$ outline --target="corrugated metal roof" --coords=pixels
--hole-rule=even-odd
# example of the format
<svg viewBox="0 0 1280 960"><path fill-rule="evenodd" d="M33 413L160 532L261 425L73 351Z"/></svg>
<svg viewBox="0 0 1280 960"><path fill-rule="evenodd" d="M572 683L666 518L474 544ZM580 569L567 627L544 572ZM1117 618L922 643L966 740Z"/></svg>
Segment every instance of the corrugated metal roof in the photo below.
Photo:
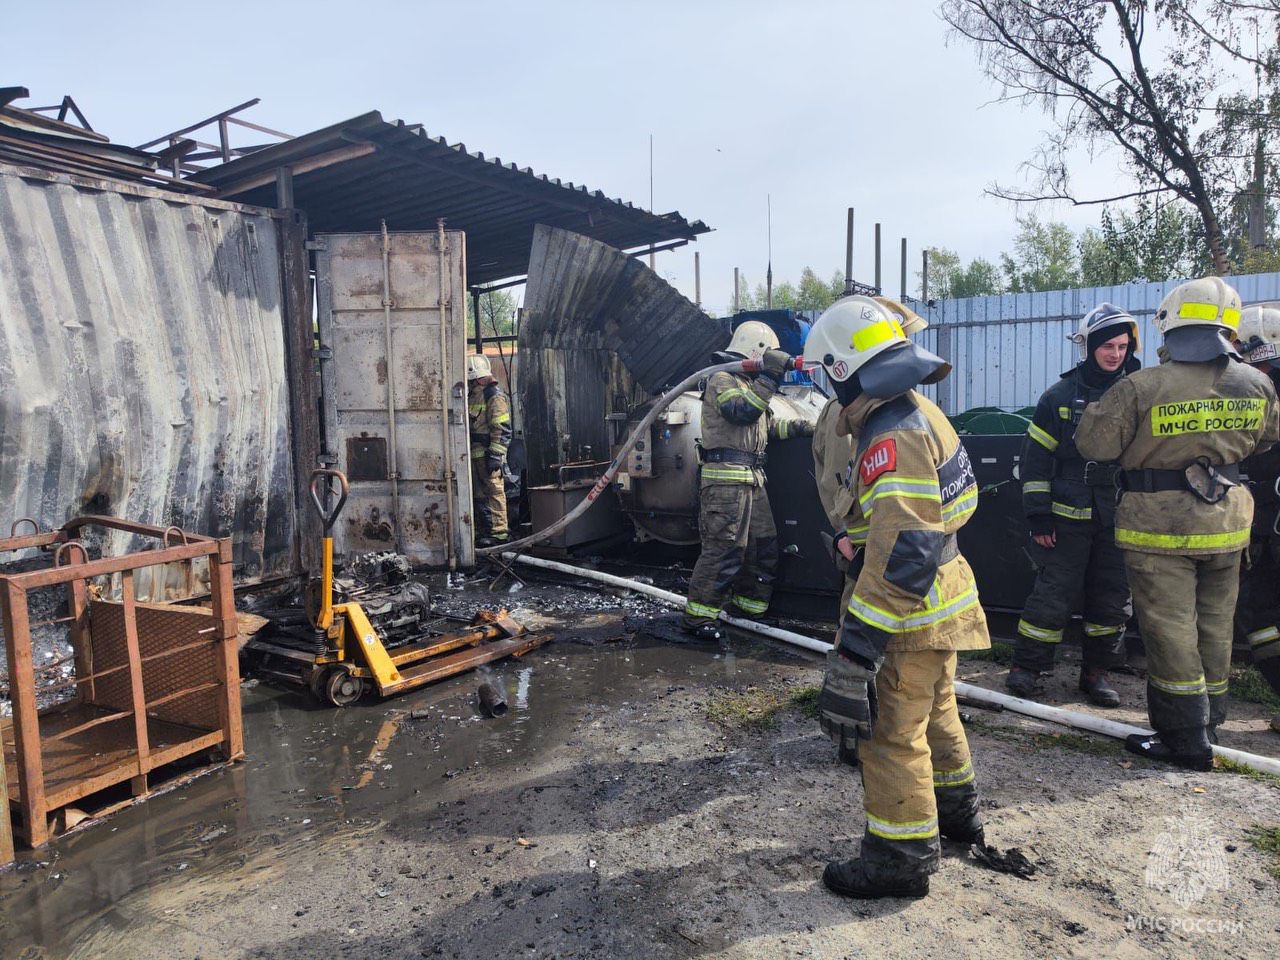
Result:
<svg viewBox="0 0 1280 960"><path fill-rule="evenodd" d="M87 511L233 538L237 579L251 580L295 572L295 521L277 217L274 213L136 187L123 187L0 164L0 410L0 515L4 523L29 515L47 529Z"/></svg>
<svg viewBox="0 0 1280 960"><path fill-rule="evenodd" d="M638 260L609 245L566 230L539 225L534 234L520 335L521 372L518 381L532 484L548 481L550 464L580 457L588 445L594 457L607 457L613 438L607 414L630 413L633 405L707 365L712 353L728 345L729 332Z"/></svg>
<svg viewBox="0 0 1280 960"><path fill-rule="evenodd" d="M711 229L699 221L689 222L678 213L654 214L584 186L534 173L531 169L467 151L465 145L429 135L418 125L386 121L374 111L194 174L192 179L215 186L219 195L265 206L275 206L275 173L280 167L293 167L294 205L306 212L313 233L376 231L384 218L392 230L435 229L437 217L468 235L468 282L474 286L525 274L536 224L564 227L622 249L691 239Z"/></svg>

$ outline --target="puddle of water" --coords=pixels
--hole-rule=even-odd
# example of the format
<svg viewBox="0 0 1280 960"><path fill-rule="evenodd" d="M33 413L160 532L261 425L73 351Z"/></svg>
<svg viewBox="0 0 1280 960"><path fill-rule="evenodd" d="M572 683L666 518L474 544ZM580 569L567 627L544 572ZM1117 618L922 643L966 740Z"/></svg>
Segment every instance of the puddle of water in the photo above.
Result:
<svg viewBox="0 0 1280 960"><path fill-rule="evenodd" d="M307 694L260 684L243 692L247 761L211 774L35 851L21 852L19 866L0 875L1 956L20 956L25 946L38 945L56 956L81 941L95 925L109 924L128 929L134 909L144 913L148 887L217 876L240 867L266 849L334 841L424 807L451 782L481 767L492 771L530 762L563 744L584 713L612 709L634 699L639 680L659 674L671 683L732 682L746 661L794 659L791 653L753 638L738 637L724 647L672 645L640 637L613 643L595 643L596 635L624 635L621 622L639 611L612 598L592 598L599 610L591 619L589 643L553 643L518 659L491 665L489 678L504 689L512 708L501 719L483 719L475 696L481 677L469 673L395 699L366 699L344 710L318 706ZM521 602L543 602L543 618L582 621L581 592L530 584Z"/></svg>

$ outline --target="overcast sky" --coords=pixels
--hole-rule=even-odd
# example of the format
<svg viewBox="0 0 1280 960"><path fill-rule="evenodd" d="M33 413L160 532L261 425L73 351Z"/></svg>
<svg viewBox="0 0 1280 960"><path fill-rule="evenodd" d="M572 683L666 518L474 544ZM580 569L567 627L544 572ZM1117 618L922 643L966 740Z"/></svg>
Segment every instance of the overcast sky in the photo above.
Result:
<svg viewBox="0 0 1280 960"><path fill-rule="evenodd" d="M188 5L48 1L6 9L0 40L1 85L26 85L39 106L71 93L96 129L132 146L255 96L263 99L245 118L297 135L376 108L387 118L423 123L429 133L647 207L649 198L649 136L654 135L654 208L704 220L716 230L691 246L658 256L658 269L692 298L692 249L701 250L704 304L719 312L730 302L734 265L753 283L763 281L766 267L766 196L772 194L774 282L796 279L806 264L825 277L843 266L846 207L857 208L856 277L871 281L873 222L884 223L887 292L897 292L899 237L908 236L912 289L922 246L938 245L994 259L1016 230L1012 206L983 195L991 181L1014 182L1047 122L1037 109L998 104L969 47L949 40L933 2L648 0L640 4L597 2L439 2L234 0ZM1107 190L1118 178L1113 157L1083 168L1078 184ZM1039 211L1078 228L1096 221L1099 208L1058 207Z"/></svg>

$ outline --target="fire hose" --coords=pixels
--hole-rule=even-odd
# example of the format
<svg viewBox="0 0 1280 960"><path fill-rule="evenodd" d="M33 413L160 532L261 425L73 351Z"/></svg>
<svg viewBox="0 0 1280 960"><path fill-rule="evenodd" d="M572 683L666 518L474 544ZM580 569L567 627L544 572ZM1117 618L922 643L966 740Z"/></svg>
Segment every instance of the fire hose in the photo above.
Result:
<svg viewBox="0 0 1280 960"><path fill-rule="evenodd" d="M604 473L600 476L584 499L556 522L532 535L515 541L477 549L475 554L485 556L531 546L553 536L586 512L615 479L623 462L641 437L645 435L660 413L679 396L703 379L719 372L740 373L756 373L762 369L762 361L754 358L706 367L692 374L662 395L628 437ZM794 369L803 369L803 358L793 358Z"/></svg>
<svg viewBox="0 0 1280 960"><path fill-rule="evenodd" d="M1004 694L961 681L955 681L956 694L984 705L1003 708L1013 713L1121 740L1132 734L1150 735L1151 730ZM680 595L655 586L593 570L544 559L512 554L505 558L527 565L587 579L641 593L668 604L683 608L686 599ZM811 651L824 654L832 649L831 643L783 629L737 618L721 613L720 619L732 626ZM1221 746L1213 746L1214 754L1265 774L1280 775L1280 760Z"/></svg>

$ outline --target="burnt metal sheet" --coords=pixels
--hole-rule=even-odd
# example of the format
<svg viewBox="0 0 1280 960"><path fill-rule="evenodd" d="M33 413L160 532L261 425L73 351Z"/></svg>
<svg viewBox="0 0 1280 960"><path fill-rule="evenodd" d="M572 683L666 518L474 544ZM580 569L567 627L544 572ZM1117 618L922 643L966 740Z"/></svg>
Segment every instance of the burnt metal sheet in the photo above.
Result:
<svg viewBox="0 0 1280 960"><path fill-rule="evenodd" d="M325 444L351 482L350 498L333 531L338 554L396 549L422 564L445 564L450 524L446 482L453 484L453 554L463 566L474 562L465 368L465 239L458 231L444 231L443 276L439 233L388 233L389 285L384 294L382 234L332 234L319 237L316 259L318 314L321 342L332 349L332 357L322 362ZM390 301L391 357L388 363L383 297ZM388 414L388 378L394 393L394 451ZM441 421L447 400L450 443L445 447ZM446 359L441 362L440 323L446 323ZM399 514L397 518L393 488L399 493Z"/></svg>
<svg viewBox="0 0 1280 960"><path fill-rule="evenodd" d="M581 185L552 178L430 135L418 125L384 121L380 113L374 111L199 172L191 179L217 187L219 196L265 205L276 205L275 176L279 168L292 168L294 205L305 210L314 233L376 231L384 218L391 229L405 231L434 229L438 217L446 218L448 227L466 232L468 249L468 283L475 285L522 275L529 261L534 228L537 223L566 227L621 249L691 239L711 229L699 221L688 221L677 212L657 215Z"/></svg>
<svg viewBox="0 0 1280 960"><path fill-rule="evenodd" d="M171 194L0 164L0 410L0 524L28 515L48 529L84 512L106 514L233 539L235 575L242 583L296 572L296 518L282 321L278 222L272 212ZM128 534L115 533L106 547L119 553L128 550Z"/></svg>
<svg viewBox="0 0 1280 960"><path fill-rule="evenodd" d="M522 424L529 451L530 483L539 484L551 481L550 464L606 455L617 436L609 415L625 416L652 394L709 364L712 352L723 349L730 339L726 328L707 315L637 259L610 245L570 231L540 224L534 233L519 343L522 370L518 380Z"/></svg>

